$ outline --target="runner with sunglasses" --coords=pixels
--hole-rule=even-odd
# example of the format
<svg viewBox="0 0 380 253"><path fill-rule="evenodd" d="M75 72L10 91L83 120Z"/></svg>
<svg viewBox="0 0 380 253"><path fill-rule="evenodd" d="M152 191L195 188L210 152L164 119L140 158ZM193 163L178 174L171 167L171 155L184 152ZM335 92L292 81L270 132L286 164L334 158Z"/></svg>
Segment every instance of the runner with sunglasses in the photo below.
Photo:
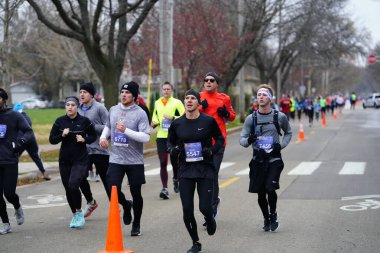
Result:
<svg viewBox="0 0 380 253"><path fill-rule="evenodd" d="M214 166L215 168L214 173L214 191L212 200L213 208L213 214L215 218L218 212L218 207L220 203L219 191L218 176L221 164L223 159L225 147L227 143L226 121L233 121L236 115L231 105L231 100L229 96L223 93L219 93L217 89L218 85L220 84L221 80L217 74L213 72L210 72L205 75L203 88L205 89L200 93L201 100L201 104L200 111L204 113L213 117L216 121L223 136L225 140L224 145L218 152L213 155ZM205 226L205 222L203 225Z"/></svg>

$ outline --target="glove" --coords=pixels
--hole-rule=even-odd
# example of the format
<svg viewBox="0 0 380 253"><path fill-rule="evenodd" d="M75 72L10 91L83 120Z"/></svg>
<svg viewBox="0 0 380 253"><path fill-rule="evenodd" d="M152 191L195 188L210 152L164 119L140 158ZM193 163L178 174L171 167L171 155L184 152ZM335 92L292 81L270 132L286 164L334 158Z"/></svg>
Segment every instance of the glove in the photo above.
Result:
<svg viewBox="0 0 380 253"><path fill-rule="evenodd" d="M212 148L204 147L202 150L202 156L205 158L211 158L213 153L211 149Z"/></svg>
<svg viewBox="0 0 380 253"><path fill-rule="evenodd" d="M208 103L206 99L202 100L204 101L200 101L202 102L200 103L202 107L203 110L207 108L208 108Z"/></svg>
<svg viewBox="0 0 380 253"><path fill-rule="evenodd" d="M280 152L281 150L281 145L278 143L274 143L273 146L273 151L271 152Z"/></svg>
<svg viewBox="0 0 380 253"><path fill-rule="evenodd" d="M255 142L257 138L255 134L250 133L249 137L248 138L248 144L250 145Z"/></svg>
<svg viewBox="0 0 380 253"><path fill-rule="evenodd" d="M26 140L24 139L18 139L14 145L14 149L13 151L14 153L18 153L22 150L26 143Z"/></svg>
<svg viewBox="0 0 380 253"><path fill-rule="evenodd" d="M175 157L179 155L181 151L181 149L177 146L176 146L170 149L170 155Z"/></svg>
<svg viewBox="0 0 380 253"><path fill-rule="evenodd" d="M223 107L219 107L217 110L218 115L221 117L225 117L226 118L230 117L230 114L226 108L225 104Z"/></svg>

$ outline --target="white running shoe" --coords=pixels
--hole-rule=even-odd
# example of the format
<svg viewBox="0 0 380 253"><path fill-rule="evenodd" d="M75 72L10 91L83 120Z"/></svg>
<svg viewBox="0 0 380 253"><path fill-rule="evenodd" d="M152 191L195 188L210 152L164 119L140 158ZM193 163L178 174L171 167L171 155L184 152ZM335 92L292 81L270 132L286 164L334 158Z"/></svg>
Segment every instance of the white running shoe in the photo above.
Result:
<svg viewBox="0 0 380 253"><path fill-rule="evenodd" d="M0 225L0 234L6 234L12 232L11 228L9 223L3 223L1 224Z"/></svg>
<svg viewBox="0 0 380 253"><path fill-rule="evenodd" d="M15 214L16 220L18 225L22 225L24 222L24 215L22 207L21 206L17 209L15 209Z"/></svg>

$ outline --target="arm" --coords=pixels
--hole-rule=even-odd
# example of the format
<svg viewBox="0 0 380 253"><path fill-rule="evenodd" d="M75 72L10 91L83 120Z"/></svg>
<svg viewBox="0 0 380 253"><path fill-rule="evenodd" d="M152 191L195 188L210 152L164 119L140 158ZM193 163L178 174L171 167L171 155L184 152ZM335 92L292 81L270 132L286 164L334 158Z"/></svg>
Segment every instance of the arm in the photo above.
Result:
<svg viewBox="0 0 380 253"><path fill-rule="evenodd" d="M175 115L173 115L174 119L173 120L178 118L182 116L185 112L185 108L183 104L179 99L177 105L175 113ZM178 111L178 116L177 114Z"/></svg>
<svg viewBox="0 0 380 253"><path fill-rule="evenodd" d="M108 119L108 113L107 109L103 106L102 106L98 108L98 113L100 117L101 124L96 124L94 125L96 133L98 134L102 134L102 132L105 126Z"/></svg>
<svg viewBox="0 0 380 253"><path fill-rule="evenodd" d="M17 117L20 133L21 131L22 135L19 135L18 138L22 143L24 145L31 142L34 138L34 134L30 126L24 117L20 114L18 114L18 119Z"/></svg>
<svg viewBox="0 0 380 253"><path fill-rule="evenodd" d="M291 129L289 122L284 114L279 114L279 124L281 128L284 132L284 135L280 144L281 144L281 149L285 148L290 142L291 138L292 138L292 134Z"/></svg>
<svg viewBox="0 0 380 253"><path fill-rule="evenodd" d="M225 118L227 119L225 120L232 121L236 118L236 114L232 107L231 102L231 100L228 96L227 98L229 99L226 99L225 104L225 106L227 110L229 113L229 117Z"/></svg>
<svg viewBox="0 0 380 253"><path fill-rule="evenodd" d="M57 144L61 142L63 137L62 136L62 131L60 131L59 126L57 122L57 120L53 125L51 131L50 130L49 142L54 145L55 144Z"/></svg>
<svg viewBox="0 0 380 253"><path fill-rule="evenodd" d="M159 125L159 121L160 122L158 118L157 111L157 101L154 105L154 110L152 116L152 126L155 125L155 126Z"/></svg>
<svg viewBox="0 0 380 253"><path fill-rule="evenodd" d="M213 131L212 132L212 136L215 141L215 142L211 149L212 149L212 153L215 153L219 151L224 145L225 140L215 119L213 117L212 123L212 127Z"/></svg>
<svg viewBox="0 0 380 253"><path fill-rule="evenodd" d="M86 137L85 135L84 139L86 143L86 144L90 144L94 142L97 138L97 135L95 129L94 124L91 123L89 119L88 121L88 124L86 130Z"/></svg>
<svg viewBox="0 0 380 253"><path fill-rule="evenodd" d="M140 142L145 143L149 141L150 137L150 135L143 132L134 131L130 129L126 128L124 132L129 138L138 142Z"/></svg>
<svg viewBox="0 0 380 253"><path fill-rule="evenodd" d="M241 146L246 147L250 146L249 142L248 141L249 136L252 131L253 124L253 120L251 114L245 119L245 120L240 137L239 142Z"/></svg>

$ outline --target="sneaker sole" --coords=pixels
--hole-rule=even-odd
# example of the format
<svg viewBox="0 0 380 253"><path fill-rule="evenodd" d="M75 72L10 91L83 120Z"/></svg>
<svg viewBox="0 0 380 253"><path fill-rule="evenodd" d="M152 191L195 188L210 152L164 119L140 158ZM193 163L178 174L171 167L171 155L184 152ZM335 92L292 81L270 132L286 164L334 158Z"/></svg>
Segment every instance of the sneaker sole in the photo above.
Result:
<svg viewBox="0 0 380 253"><path fill-rule="evenodd" d="M169 199L169 196L165 195L164 193L160 193L160 198L165 200Z"/></svg>
<svg viewBox="0 0 380 253"><path fill-rule="evenodd" d="M139 234L132 234L131 232L131 236L141 236L142 234L142 232L137 233Z"/></svg>
<svg viewBox="0 0 380 253"><path fill-rule="evenodd" d="M273 230L272 229L269 231L273 232L277 232L278 228L279 230L280 224L279 222L277 228Z"/></svg>
<svg viewBox="0 0 380 253"><path fill-rule="evenodd" d="M8 230L8 231L1 232L0 234L2 235L7 234L12 232L12 230Z"/></svg>

